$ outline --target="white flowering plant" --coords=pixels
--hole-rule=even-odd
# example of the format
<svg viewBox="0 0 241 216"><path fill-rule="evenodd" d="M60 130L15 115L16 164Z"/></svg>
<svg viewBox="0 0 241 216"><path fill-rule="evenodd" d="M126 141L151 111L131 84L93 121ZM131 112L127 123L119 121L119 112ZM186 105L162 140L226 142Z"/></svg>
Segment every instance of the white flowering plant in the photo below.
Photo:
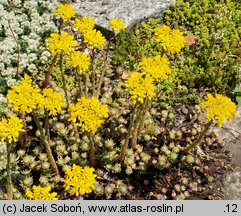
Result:
<svg viewBox="0 0 241 216"><path fill-rule="evenodd" d="M0 76L1 87L6 82L7 86L13 85L16 81L16 74L25 72L34 73L39 65L44 65L48 60L51 54L47 50L44 44L44 38L51 32L56 31L56 26L53 20L53 12L56 8L58 4L58 0L30 0L26 1L22 0L16 0L11 3L6 0L1 0L0 9L0 70L1 78ZM0 88L0 92L4 92L4 88Z"/></svg>

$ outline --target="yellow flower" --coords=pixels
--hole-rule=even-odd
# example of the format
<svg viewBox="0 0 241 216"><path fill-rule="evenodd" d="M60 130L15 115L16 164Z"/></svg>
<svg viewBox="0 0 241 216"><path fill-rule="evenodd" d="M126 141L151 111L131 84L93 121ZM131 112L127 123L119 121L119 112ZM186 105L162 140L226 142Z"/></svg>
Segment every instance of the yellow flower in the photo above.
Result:
<svg viewBox="0 0 241 216"><path fill-rule="evenodd" d="M130 99L135 102L136 100L142 103L143 103L145 98L152 99L155 95L155 90L154 81L152 77L148 75L145 76L145 75L141 73L136 72L132 74L131 74L129 78L126 80L125 85L125 86L131 95L131 97Z"/></svg>
<svg viewBox="0 0 241 216"><path fill-rule="evenodd" d="M74 28L78 29L81 33L84 33L88 31L93 30L93 27L94 29L96 23L95 23L94 19L91 18L86 16L84 16L80 19L77 18L75 19Z"/></svg>
<svg viewBox="0 0 241 216"><path fill-rule="evenodd" d="M141 72L148 74L156 80L163 80L167 78L171 71L170 67L169 66L169 62L167 58L165 57L161 57L158 55L159 56L149 57L143 58L141 62L139 64Z"/></svg>
<svg viewBox="0 0 241 216"><path fill-rule="evenodd" d="M74 9L71 5L67 4L60 4L54 13L55 16L59 16L64 22L67 22L68 21L76 15L76 13Z"/></svg>
<svg viewBox="0 0 241 216"><path fill-rule="evenodd" d="M61 108L63 104L63 98L61 94L55 91L51 88L46 88L42 90L43 97L42 101L39 101L40 105L40 108L49 111L49 114L53 116L56 115L57 115L57 113L61 111Z"/></svg>
<svg viewBox="0 0 241 216"><path fill-rule="evenodd" d="M160 42L164 49L165 50L171 54L174 54L180 52L181 49L185 46L186 42L185 37L184 39L183 34L180 30L176 29L173 29L173 30L168 26L163 25L165 26L160 27L155 30L155 39L159 42Z"/></svg>
<svg viewBox="0 0 241 216"><path fill-rule="evenodd" d="M19 135L20 132L24 132L22 120L17 117L13 115L11 115L8 119L4 118L0 121L0 136L2 143L6 138L8 141L8 143L17 142Z"/></svg>
<svg viewBox="0 0 241 216"><path fill-rule="evenodd" d="M90 57L84 52L77 51L73 51L72 54L71 52L67 59L67 63L70 67L74 67L74 68L78 67L80 73L88 71L90 64Z"/></svg>
<svg viewBox="0 0 241 216"><path fill-rule="evenodd" d="M57 193L56 192L50 193L51 189L51 186L43 187L39 186L35 186L35 184L32 188L32 192L31 190L26 190L25 194L28 199L33 200L58 200L57 195Z"/></svg>
<svg viewBox="0 0 241 216"><path fill-rule="evenodd" d="M25 75L24 78L19 84L12 86L12 89L8 91L7 95L7 99L9 103L9 104L13 105L12 110L15 112L26 113L30 113L34 110L38 108L38 103L41 99L42 97L39 89L32 86L32 81L29 76Z"/></svg>
<svg viewBox="0 0 241 216"><path fill-rule="evenodd" d="M70 106L69 110L70 116L69 120L73 122L76 126L80 126L84 132L85 131L95 133L100 126L104 123L104 121L108 116L108 109L107 105L100 103L96 97L88 98L83 97L77 100L79 101L74 105Z"/></svg>
<svg viewBox="0 0 241 216"><path fill-rule="evenodd" d="M216 121L219 127L223 127L222 126L225 120L227 120L231 122L233 117L236 115L236 107L235 103L232 102L231 99L225 96L218 94L217 94L214 96L210 95L212 94L207 94L204 101L202 103L201 101L200 107L204 110L206 110L206 116L205 116L207 120L212 121L210 120Z"/></svg>
<svg viewBox="0 0 241 216"><path fill-rule="evenodd" d="M111 20L110 20L109 24L110 28L111 28L118 33L122 30L126 29L125 28L125 23L121 20L116 18Z"/></svg>
<svg viewBox="0 0 241 216"><path fill-rule="evenodd" d="M87 193L91 193L94 189L95 187L94 185L96 181L96 179L95 179L97 175L93 173L95 171L94 168L85 166L84 168L74 164L72 167L73 168L67 168L65 174L64 183L64 187L66 191L69 190L70 194L73 195L80 196L78 195L83 195Z"/></svg>
<svg viewBox="0 0 241 216"><path fill-rule="evenodd" d="M69 54L72 50L73 52L75 45L76 47L76 43L74 40L74 36L73 36L66 32L64 32L60 34L56 33L51 33L50 37L45 40L46 43L48 48L52 54L61 54L62 52L65 54Z"/></svg>
<svg viewBox="0 0 241 216"><path fill-rule="evenodd" d="M104 48L105 44L106 44L106 40L103 35L102 35L100 31L96 31L94 28L93 30L89 30L85 32L83 32L84 42L87 43L90 47L94 49L95 48Z"/></svg>

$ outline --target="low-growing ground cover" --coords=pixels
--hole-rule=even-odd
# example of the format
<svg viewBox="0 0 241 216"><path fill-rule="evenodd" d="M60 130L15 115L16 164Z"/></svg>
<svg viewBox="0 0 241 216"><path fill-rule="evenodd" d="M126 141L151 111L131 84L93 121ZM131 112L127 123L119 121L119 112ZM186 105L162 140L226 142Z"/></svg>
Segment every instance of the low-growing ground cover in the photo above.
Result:
<svg viewBox="0 0 241 216"><path fill-rule="evenodd" d="M111 20L109 24L111 34L109 40L96 28L96 23L92 18L84 16L78 18L72 6L68 4L60 4L56 1L19 1L10 4L8 0L0 5L2 29L0 33L0 42L7 45L0 49L1 94L0 149L0 190L2 199L164 199L218 199L223 197L220 187L224 174L232 169L225 145L209 128L214 125L221 127L226 120L231 121L236 114L236 104L239 100L240 64L240 3L236 1L216 1L212 0L192 1L179 0L174 7L167 10L163 18L151 18L138 23L131 30L126 30L124 22L118 19ZM16 22L11 23L6 16L10 13ZM38 27L34 24L38 20Z"/></svg>

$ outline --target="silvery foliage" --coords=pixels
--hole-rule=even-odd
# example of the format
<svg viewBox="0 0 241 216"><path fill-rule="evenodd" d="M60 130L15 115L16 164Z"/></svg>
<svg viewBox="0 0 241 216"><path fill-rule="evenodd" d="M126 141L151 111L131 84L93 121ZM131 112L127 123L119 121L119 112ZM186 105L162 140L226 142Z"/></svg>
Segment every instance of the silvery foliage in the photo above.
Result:
<svg viewBox="0 0 241 216"><path fill-rule="evenodd" d="M59 1L55 0L0 0L0 75L5 78L8 86L12 85L16 82L15 77L18 63L19 61L19 73L23 73L27 71L35 74L37 65L43 64L47 62L50 56L50 54L44 44L44 40L43 36L48 32L53 32L58 30L53 20L53 13L57 7Z"/></svg>
<svg viewBox="0 0 241 216"><path fill-rule="evenodd" d="M6 144L7 146L6 142L0 142L0 171L5 170L7 165L7 149Z"/></svg>

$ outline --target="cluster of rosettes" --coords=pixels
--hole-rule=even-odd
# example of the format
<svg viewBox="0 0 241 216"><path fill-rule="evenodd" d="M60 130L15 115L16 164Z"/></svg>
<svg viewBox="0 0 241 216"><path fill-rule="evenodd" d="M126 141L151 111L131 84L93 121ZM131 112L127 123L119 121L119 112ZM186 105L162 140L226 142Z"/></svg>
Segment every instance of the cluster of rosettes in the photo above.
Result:
<svg viewBox="0 0 241 216"><path fill-rule="evenodd" d="M144 73L151 76L153 79L158 80L162 80L166 79L171 72L171 70L169 66L169 61L166 57L162 57L158 55L156 56L143 58L139 64L140 70Z"/></svg>
<svg viewBox="0 0 241 216"><path fill-rule="evenodd" d="M149 75L145 75L141 73L137 72L131 74L129 78L126 80L125 85L126 89L128 90L131 95L131 98L130 98L134 103L137 99L140 103L143 103L145 98L152 99L155 95L155 90L154 79Z"/></svg>
<svg viewBox="0 0 241 216"><path fill-rule="evenodd" d="M111 29L114 29L112 30L118 33L123 30L125 30L126 27L124 22L121 20L116 18L111 20L110 19L109 25Z"/></svg>
<svg viewBox="0 0 241 216"><path fill-rule="evenodd" d="M89 98L83 97L77 100L79 101L76 104L69 107L70 118L68 119L71 121L77 126L81 127L83 131L92 132L90 133L95 133L98 129L104 122L105 120L108 116L108 109L107 105L101 103L97 98L93 97Z"/></svg>
<svg viewBox="0 0 241 216"><path fill-rule="evenodd" d="M23 124L22 120L17 117L13 115L11 115L8 119L4 118L0 121L0 134L1 142L3 142L6 138L9 144L10 144L14 141L15 142L17 142L19 135L20 132L24 132L25 131L23 128Z"/></svg>
<svg viewBox="0 0 241 216"><path fill-rule="evenodd" d="M56 11L55 11L54 15L61 18L64 22L66 22L70 20L71 18L75 17L76 13L74 9L71 5L67 4L60 4Z"/></svg>
<svg viewBox="0 0 241 216"><path fill-rule="evenodd" d="M201 101L200 107L204 110L206 110L206 119L210 121L216 121L219 127L223 127L222 126L225 120L227 120L231 122L233 117L236 115L236 107L235 103L232 102L231 99L225 96L218 94L217 94L214 96L210 95L212 94L207 94L204 101L202 103Z"/></svg>
<svg viewBox="0 0 241 216"><path fill-rule="evenodd" d="M56 192L50 193L51 189L51 187L49 186L45 187L37 186L34 185L32 188L32 192L31 190L26 190L25 194L28 199L33 200L58 200L57 195L57 193Z"/></svg>
<svg viewBox="0 0 241 216"><path fill-rule="evenodd" d="M155 39L159 42L160 42L163 47L165 51L169 52L171 54L175 54L179 52L185 46L186 42L185 37L184 39L183 34L180 30L176 29L172 29L168 26L164 25L165 26L160 27L155 30Z"/></svg>
<svg viewBox="0 0 241 216"><path fill-rule="evenodd" d="M64 32L59 34L57 33L51 33L50 37L45 40L46 43L48 48L52 54L59 54L63 53L66 54L70 54L71 51L73 51L75 46L77 45L74 39L74 36L73 36L66 32Z"/></svg>
<svg viewBox="0 0 241 216"><path fill-rule="evenodd" d="M7 98L8 102L12 105L12 109L14 112L21 113L25 114L30 113L36 110L44 110L48 111L50 115L55 115L60 111L63 104L63 98L60 93L57 92L50 88L43 89L42 93L39 88L35 87L32 85L32 81L29 76L25 75L24 79L18 84L11 87L13 88L8 91Z"/></svg>
<svg viewBox="0 0 241 216"><path fill-rule="evenodd" d="M65 172L64 185L65 190L70 192L71 195L75 195L78 196L83 195L87 193L91 193L95 188L96 176L98 175L94 174L94 168L85 166L84 168L74 164L72 167L73 168L67 168Z"/></svg>
<svg viewBox="0 0 241 216"><path fill-rule="evenodd" d="M79 73L82 73L88 71L88 70L90 66L90 57L84 52L76 51L74 51L68 56L66 61L69 66L74 68L78 68L79 69Z"/></svg>

